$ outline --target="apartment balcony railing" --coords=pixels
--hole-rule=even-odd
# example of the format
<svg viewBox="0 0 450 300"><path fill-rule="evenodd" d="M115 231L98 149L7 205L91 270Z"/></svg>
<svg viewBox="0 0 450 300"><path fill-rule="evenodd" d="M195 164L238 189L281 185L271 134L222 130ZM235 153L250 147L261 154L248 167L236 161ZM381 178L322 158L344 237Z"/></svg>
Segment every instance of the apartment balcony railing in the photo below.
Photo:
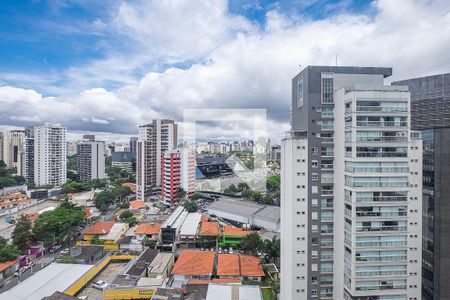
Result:
<svg viewBox="0 0 450 300"><path fill-rule="evenodd" d="M407 212L366 212L357 211L356 214L357 217L405 217L407 216Z"/></svg>
<svg viewBox="0 0 450 300"><path fill-rule="evenodd" d="M344 170L348 172L361 173L408 173L410 168L406 167L354 167L346 166Z"/></svg>
<svg viewBox="0 0 450 300"><path fill-rule="evenodd" d="M345 185L350 187L365 188L399 188L408 187L408 182L357 182L345 181Z"/></svg>
<svg viewBox="0 0 450 300"><path fill-rule="evenodd" d="M406 285L381 285L377 286L355 287L356 291L367 291L384 290L393 290L402 289L406 289Z"/></svg>
<svg viewBox="0 0 450 300"><path fill-rule="evenodd" d="M357 152L356 155L358 157L407 157L407 153L403 153L387 152ZM351 157L350 155L349 157ZM347 158L347 155L346 156Z"/></svg>
<svg viewBox="0 0 450 300"><path fill-rule="evenodd" d="M403 271L372 271L360 272L356 271L356 276L364 277L375 276L400 276L407 275L407 271L405 270Z"/></svg>
<svg viewBox="0 0 450 300"><path fill-rule="evenodd" d="M407 226L381 226L379 227L356 227L356 231L359 232L373 232L392 231L405 231L407 230Z"/></svg>
<svg viewBox="0 0 450 300"><path fill-rule="evenodd" d="M322 151L321 154L321 156L334 156L334 152L332 151Z"/></svg>
<svg viewBox="0 0 450 300"><path fill-rule="evenodd" d="M366 247L364 248L371 247L398 247L405 246L407 245L407 241L378 241L358 242L357 240L356 245L356 247Z"/></svg>
<svg viewBox="0 0 450 300"><path fill-rule="evenodd" d="M359 262L371 262L378 261L404 261L408 258L405 256L399 256L395 255L397 256L378 256L366 257L356 256L356 261Z"/></svg>
<svg viewBox="0 0 450 300"><path fill-rule="evenodd" d="M333 183L334 181L334 179L332 178L323 178L322 176L321 181L321 183Z"/></svg>
<svg viewBox="0 0 450 300"><path fill-rule="evenodd" d="M328 169L332 170L334 167L334 165L332 164L321 164L321 169Z"/></svg>
<svg viewBox="0 0 450 300"><path fill-rule="evenodd" d="M408 122L404 122L386 121L357 121L356 123L357 127L404 127L408 125Z"/></svg>
<svg viewBox="0 0 450 300"><path fill-rule="evenodd" d="M379 143L377 142L396 143L401 143L406 142L408 141L406 137L357 137L356 141L359 142L374 142Z"/></svg>
<svg viewBox="0 0 450 300"><path fill-rule="evenodd" d="M332 137L322 137L321 140L322 138L322 142L327 143L332 143L334 142L334 138Z"/></svg>
<svg viewBox="0 0 450 300"><path fill-rule="evenodd" d="M393 113L406 113L407 111L407 107L393 107L373 106L357 106L356 109L357 112L374 112Z"/></svg>
<svg viewBox="0 0 450 300"><path fill-rule="evenodd" d="M356 198L356 202L402 202L407 201L407 197L405 196L379 196L365 197L357 196Z"/></svg>

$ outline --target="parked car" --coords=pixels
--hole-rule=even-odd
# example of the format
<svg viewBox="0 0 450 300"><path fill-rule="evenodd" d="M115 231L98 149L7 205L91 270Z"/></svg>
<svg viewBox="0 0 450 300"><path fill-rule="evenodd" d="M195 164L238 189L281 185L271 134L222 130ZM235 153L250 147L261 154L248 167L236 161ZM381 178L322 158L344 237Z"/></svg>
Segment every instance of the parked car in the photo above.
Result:
<svg viewBox="0 0 450 300"><path fill-rule="evenodd" d="M61 255L65 255L69 253L69 248L67 248L61 251L60 252Z"/></svg>
<svg viewBox="0 0 450 300"><path fill-rule="evenodd" d="M93 287L97 289L104 290L108 285L105 281L101 280L99 280L93 284Z"/></svg>

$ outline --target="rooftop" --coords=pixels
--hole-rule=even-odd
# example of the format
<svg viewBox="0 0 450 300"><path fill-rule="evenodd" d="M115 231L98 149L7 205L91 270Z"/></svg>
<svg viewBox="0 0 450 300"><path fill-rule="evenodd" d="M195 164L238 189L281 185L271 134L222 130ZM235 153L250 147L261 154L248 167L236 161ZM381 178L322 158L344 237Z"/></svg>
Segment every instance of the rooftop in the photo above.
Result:
<svg viewBox="0 0 450 300"><path fill-rule="evenodd" d="M228 236L245 236L256 232L249 230L243 230L243 229L230 226L224 226L223 235Z"/></svg>
<svg viewBox="0 0 450 300"><path fill-rule="evenodd" d="M164 288L158 288L156 292L154 294L151 299L154 300L182 300L184 296L183 297L183 292L179 291L179 290Z"/></svg>
<svg viewBox="0 0 450 300"><path fill-rule="evenodd" d="M215 300L219 299L224 300L263 300L262 296L261 291L259 286L255 285L246 285L224 284L209 284L208 289L206 300Z"/></svg>
<svg viewBox="0 0 450 300"><path fill-rule="evenodd" d="M0 263L0 272L4 271L5 270L15 264L18 260L19 259L15 259L13 260L12 260Z"/></svg>
<svg viewBox="0 0 450 300"><path fill-rule="evenodd" d="M241 276L239 260L239 255L235 254L218 254L217 271L217 275L220 276Z"/></svg>
<svg viewBox="0 0 450 300"><path fill-rule="evenodd" d="M153 261L159 252L159 250L153 249L146 249L145 251L141 253L141 254L135 262L129 269L126 273L130 275L141 276L141 275L144 271L147 265Z"/></svg>
<svg viewBox="0 0 450 300"><path fill-rule="evenodd" d="M217 283L232 283L239 284L241 283L241 279L229 278L215 278L210 280L200 279L192 279L188 280L187 284L196 285L202 284Z"/></svg>
<svg viewBox="0 0 450 300"><path fill-rule="evenodd" d="M99 239L104 240L117 240L120 234L121 235L124 231L126 226L126 228L128 228L128 224L124 223L114 223L109 232L105 235L100 236Z"/></svg>
<svg viewBox="0 0 450 300"><path fill-rule="evenodd" d="M219 236L219 223L217 222L202 222L201 225L200 232L200 236Z"/></svg>
<svg viewBox="0 0 450 300"><path fill-rule="evenodd" d="M245 255L240 255L239 260L240 258L240 265L241 275L244 276L253 276L257 277L266 275L265 274L260 260L258 256Z"/></svg>
<svg viewBox="0 0 450 300"><path fill-rule="evenodd" d="M213 202L212 204L207 207L207 211L217 210L232 214L240 215L241 216L250 217L257 212L266 206L253 202L240 200L227 198L222 198L221 200Z"/></svg>
<svg viewBox="0 0 450 300"><path fill-rule="evenodd" d="M141 209L146 208L145 202L141 200L137 200L129 202L130 206L130 208L135 209Z"/></svg>
<svg viewBox="0 0 450 300"><path fill-rule="evenodd" d="M183 206L178 206L173 212L164 222L161 227L164 228L178 228L181 226L185 219L188 213L184 208Z"/></svg>
<svg viewBox="0 0 450 300"><path fill-rule="evenodd" d="M1 294L1 299L16 299L39 300L56 292L56 291L63 292L84 274L91 269L94 265L74 264L64 264L52 263L45 268L40 270L11 289Z"/></svg>
<svg viewBox="0 0 450 300"><path fill-rule="evenodd" d="M61 292L58 291L54 293L51 296L45 297L41 300L70 300L74 299L76 300L79 298L71 296Z"/></svg>
<svg viewBox="0 0 450 300"><path fill-rule="evenodd" d="M206 251L190 250L182 250L180 255L172 271L172 274L199 275L197 276L206 275L210 276L213 272L213 268L215 259L215 252Z"/></svg>
<svg viewBox="0 0 450 300"><path fill-rule="evenodd" d="M202 214L195 212L193 213L188 213L188 214L181 227L180 231L180 235L190 235L192 236L197 234L197 232L201 219Z"/></svg>
<svg viewBox="0 0 450 300"><path fill-rule="evenodd" d="M136 191L136 184L134 183L129 182L125 182L121 184L122 186L130 188L130 189L134 194Z"/></svg>
<svg viewBox="0 0 450 300"><path fill-rule="evenodd" d="M98 222L93 225L87 228L84 232L84 234L91 234L100 235L107 234L111 229L114 226L115 222Z"/></svg>
<svg viewBox="0 0 450 300"><path fill-rule="evenodd" d="M173 253L158 253L148 267L148 272L152 274L160 274L164 272L166 268L170 261L174 259L174 257Z"/></svg>
<svg viewBox="0 0 450 300"><path fill-rule="evenodd" d="M135 234L141 235L140 234L150 235L159 234L161 226L162 225L158 223L152 224L154 223L140 223L135 230Z"/></svg>
<svg viewBox="0 0 450 300"><path fill-rule="evenodd" d="M252 217L276 223L278 223L280 222L280 207L276 206L267 206L255 213L256 214Z"/></svg>

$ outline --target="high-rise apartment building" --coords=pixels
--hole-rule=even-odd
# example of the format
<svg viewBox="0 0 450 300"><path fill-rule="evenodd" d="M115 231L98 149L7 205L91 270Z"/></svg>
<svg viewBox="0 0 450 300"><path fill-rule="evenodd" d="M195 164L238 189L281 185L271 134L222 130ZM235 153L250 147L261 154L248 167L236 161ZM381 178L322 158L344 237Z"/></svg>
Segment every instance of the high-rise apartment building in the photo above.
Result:
<svg viewBox="0 0 450 300"><path fill-rule="evenodd" d="M2 149L1 151L2 155L2 159L5 163L8 168L15 169L17 174L22 175L24 174L25 145L25 132L21 130L11 130L3 133L2 138L2 144L1 142Z"/></svg>
<svg viewBox="0 0 450 300"><path fill-rule="evenodd" d="M129 148L130 146L130 152L135 153L136 153L137 147L137 145L138 137L130 137Z"/></svg>
<svg viewBox="0 0 450 300"><path fill-rule="evenodd" d="M179 196L178 191L182 188L188 197L192 196L195 190L195 153L186 148L177 148L177 149L165 151L162 156L162 185L161 192L162 200L171 203L179 200Z"/></svg>
<svg viewBox="0 0 450 300"><path fill-rule="evenodd" d="M151 124L143 125L139 127L139 135L137 145L137 152L136 156L137 168L136 174L137 190L137 198L143 200L152 194L157 193L161 187L162 152L174 149L177 144L177 124L172 120L162 119L164 120L153 120Z"/></svg>
<svg viewBox="0 0 450 300"><path fill-rule="evenodd" d="M34 128L34 183L37 185L50 185L59 186L66 182L67 176L67 170L66 129L59 124L46 123L45 125Z"/></svg>
<svg viewBox="0 0 450 300"><path fill-rule="evenodd" d="M422 160L421 140L410 129L410 108L409 93L406 87L392 87L384 85L384 78L391 75L391 68L309 66L293 79L292 100L292 130L282 142L281 187L281 208L282 212L281 229L281 299L315 299L401 300L420 299L421 279L421 192Z"/></svg>
<svg viewBox="0 0 450 300"><path fill-rule="evenodd" d="M105 143L101 141L83 141L77 143L77 152L76 156L77 160L77 175L80 180L85 181L90 181L96 179L102 179L106 178L105 171L105 155L104 151L105 147Z"/></svg>
<svg viewBox="0 0 450 300"><path fill-rule="evenodd" d="M446 300L450 299L450 247L450 120L450 73L394 82L393 85L407 85L411 94L411 128L422 132L424 150L423 155L423 205L422 278L422 300Z"/></svg>
<svg viewBox="0 0 450 300"><path fill-rule="evenodd" d="M32 183L34 183L34 157L35 153L34 142L34 127L29 126L25 128L25 171L23 176L26 178L27 182Z"/></svg>

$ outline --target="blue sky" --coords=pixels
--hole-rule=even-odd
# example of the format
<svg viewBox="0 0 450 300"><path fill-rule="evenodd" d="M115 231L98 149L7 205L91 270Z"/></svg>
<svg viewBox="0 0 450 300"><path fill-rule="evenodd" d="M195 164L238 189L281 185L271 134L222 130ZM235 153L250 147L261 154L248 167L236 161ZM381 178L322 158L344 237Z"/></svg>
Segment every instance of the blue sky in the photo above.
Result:
<svg viewBox="0 0 450 300"><path fill-rule="evenodd" d="M84 65L92 61L106 58L110 52L134 53L133 42L126 36L108 27L120 2L112 0L98 1L68 1L21 0L17 1L5 1L0 7L0 31L2 35L0 42L0 72L10 74L0 79L0 84L17 85L24 88L34 88L45 94L54 95L46 86L64 86L71 79L63 72L69 68ZM274 9L300 19L323 19L343 11L370 14L372 5L368 0L339 1L335 0L305 0L289 1L247 0L231 0L228 4L229 13L242 16L262 27L265 25L267 12ZM186 58L168 62L156 57L147 61L144 67L130 70L131 75L138 79L150 71L161 71L173 66L187 68L200 59L196 58ZM119 80L103 80L104 88L117 88L124 84ZM80 89L88 87L80 85ZM98 23L105 26L95 26Z"/></svg>
<svg viewBox="0 0 450 300"><path fill-rule="evenodd" d="M340 65L393 67L393 75L388 81L446 72L450 70L450 8L448 0L299 0L295 1L239 0L132 0L65 0L42 1L3 0L0 9L0 127L21 127L50 121L63 123L71 131L109 133L119 135L135 135L139 124L144 124L155 118L172 118L182 123L184 108L235 108L266 109L269 135L276 141L289 128L291 79L300 71L300 65L334 65L337 53ZM236 139L246 128L235 131L222 125L218 128L202 128L203 135Z"/></svg>

